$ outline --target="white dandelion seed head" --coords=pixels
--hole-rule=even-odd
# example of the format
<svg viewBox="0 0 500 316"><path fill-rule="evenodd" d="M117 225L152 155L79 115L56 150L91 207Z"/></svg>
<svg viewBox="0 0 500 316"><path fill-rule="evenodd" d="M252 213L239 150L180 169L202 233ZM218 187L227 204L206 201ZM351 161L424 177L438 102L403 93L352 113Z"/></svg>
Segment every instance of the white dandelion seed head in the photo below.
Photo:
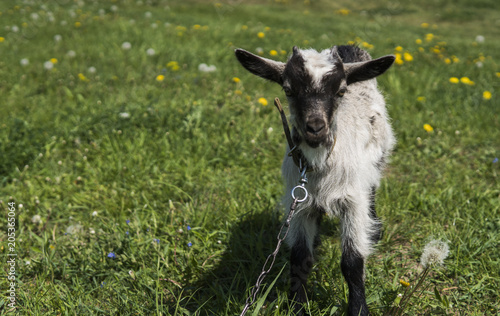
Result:
<svg viewBox="0 0 500 316"><path fill-rule="evenodd" d="M40 224L42 223L41 216L39 215L34 215L31 220L34 224Z"/></svg>
<svg viewBox="0 0 500 316"><path fill-rule="evenodd" d="M60 22L61 27L62 26L66 26L67 25L67 21L63 20Z"/></svg>
<svg viewBox="0 0 500 316"><path fill-rule="evenodd" d="M151 28L156 29L158 26L158 24L156 23L152 23L151 26Z"/></svg>
<svg viewBox="0 0 500 316"><path fill-rule="evenodd" d="M212 65L208 66L207 64L203 63L198 66L198 70L202 72L207 72L207 73L211 72L215 72L217 70L215 65Z"/></svg>
<svg viewBox="0 0 500 316"><path fill-rule="evenodd" d="M103 16L105 16L105 10L101 8L101 9L98 10L98 14L102 17Z"/></svg>
<svg viewBox="0 0 500 316"><path fill-rule="evenodd" d="M55 36L54 34L54 41L56 42L60 42L62 40L62 36L60 34L56 34Z"/></svg>
<svg viewBox="0 0 500 316"><path fill-rule="evenodd" d="M31 19L36 21L37 20L39 19L39 15L36 13L31 13L30 18L31 16Z"/></svg>
<svg viewBox="0 0 500 316"><path fill-rule="evenodd" d="M29 65L29 60L26 58L24 58L20 60L20 64L23 66L25 66Z"/></svg>
<svg viewBox="0 0 500 316"><path fill-rule="evenodd" d="M482 68L483 67L483 63L481 61L477 61L479 62L475 62L477 63L475 64L477 68Z"/></svg>
<svg viewBox="0 0 500 316"><path fill-rule="evenodd" d="M113 12L117 12L118 11L118 7L116 5L112 5L110 8L111 11Z"/></svg>
<svg viewBox="0 0 500 316"><path fill-rule="evenodd" d="M420 261L423 267L425 268L431 265L442 265L449 253L449 247L447 243L439 240L433 240L426 244L424 248Z"/></svg>
<svg viewBox="0 0 500 316"><path fill-rule="evenodd" d="M14 24L11 28L11 31L16 33L19 32L19 27L15 25Z"/></svg>
<svg viewBox="0 0 500 316"><path fill-rule="evenodd" d="M120 114L119 112L119 117L123 119L125 119L130 118L130 114L126 112L121 112Z"/></svg>
<svg viewBox="0 0 500 316"><path fill-rule="evenodd" d="M123 42L121 46L122 49L125 50L130 50L132 46L130 42Z"/></svg>
<svg viewBox="0 0 500 316"><path fill-rule="evenodd" d="M54 65L51 61L45 61L43 65L46 70L50 70L53 69Z"/></svg>
<svg viewBox="0 0 500 316"><path fill-rule="evenodd" d="M72 50L69 50L66 54L68 57L73 58L76 56L76 52Z"/></svg>
<svg viewBox="0 0 500 316"><path fill-rule="evenodd" d="M88 68L88 72L94 74L92 73L96 73L96 68L93 66L92 66Z"/></svg>
<svg viewBox="0 0 500 316"><path fill-rule="evenodd" d="M152 17L152 13L150 11L147 11L147 13L146 11L144 15L146 19L147 17L148 19Z"/></svg>
<svg viewBox="0 0 500 316"><path fill-rule="evenodd" d="M134 25L135 24L135 20L134 19L130 19L129 22L130 25Z"/></svg>
<svg viewBox="0 0 500 316"><path fill-rule="evenodd" d="M79 224L74 224L76 225L71 225L67 227L66 232L69 234L78 234L82 232L83 230L83 226Z"/></svg>
<svg viewBox="0 0 500 316"><path fill-rule="evenodd" d="M156 52L155 51L153 48L149 48L148 50L147 48L146 54L149 56L154 56Z"/></svg>
<svg viewBox="0 0 500 316"><path fill-rule="evenodd" d="M485 39L485 37L481 35L477 35L475 39L476 42L479 43L484 43Z"/></svg>

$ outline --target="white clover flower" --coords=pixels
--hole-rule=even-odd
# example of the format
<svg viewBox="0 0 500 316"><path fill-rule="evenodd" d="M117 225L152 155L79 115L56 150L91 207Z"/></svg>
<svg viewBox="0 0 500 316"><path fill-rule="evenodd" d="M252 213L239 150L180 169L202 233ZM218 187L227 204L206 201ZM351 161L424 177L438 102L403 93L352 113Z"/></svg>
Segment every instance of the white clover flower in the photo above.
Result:
<svg viewBox="0 0 500 316"><path fill-rule="evenodd" d="M125 119L130 118L130 114L126 112L121 112L120 114L119 112L119 117L123 119Z"/></svg>
<svg viewBox="0 0 500 316"><path fill-rule="evenodd" d="M431 265L439 265L443 264L444 260L449 254L449 247L447 243L439 240L433 240L427 243L422 254L420 261L423 267L425 268Z"/></svg>
<svg viewBox="0 0 500 316"><path fill-rule="evenodd" d="M25 66L29 65L29 60L26 58L24 58L20 60L20 64L23 66Z"/></svg>
<svg viewBox="0 0 500 316"><path fill-rule="evenodd" d="M31 19L36 21L37 20L39 19L39 15L36 13L31 13L30 18L31 16Z"/></svg>
<svg viewBox="0 0 500 316"><path fill-rule="evenodd" d="M54 41L56 42L60 42L62 40L62 36L60 34L56 34L55 36L54 34Z"/></svg>
<svg viewBox="0 0 500 316"><path fill-rule="evenodd" d="M40 224L42 223L41 216L39 215L34 215L31 220L34 224Z"/></svg>
<svg viewBox="0 0 500 316"><path fill-rule="evenodd" d="M123 42L121 46L122 49L125 50L130 50L132 46L130 42Z"/></svg>
<svg viewBox="0 0 500 316"><path fill-rule="evenodd" d="M94 217L98 215L98 212L97 211L93 211L92 216Z"/></svg>
<svg viewBox="0 0 500 316"><path fill-rule="evenodd" d="M485 37L481 35L477 35L475 39L476 42L479 43L484 43L485 39Z"/></svg>
<svg viewBox="0 0 500 316"><path fill-rule="evenodd" d="M72 50L69 50L66 55L71 58L74 58L76 56L76 52Z"/></svg>
<svg viewBox="0 0 500 316"><path fill-rule="evenodd" d="M95 230L93 228L89 228L90 235L91 234L95 234Z"/></svg>
<svg viewBox="0 0 500 316"><path fill-rule="evenodd" d="M23 207L23 204L19 204L18 207L20 209L24 208Z"/></svg>
<svg viewBox="0 0 500 316"><path fill-rule="evenodd" d="M19 27L15 25L11 27L11 31L17 33L19 31Z"/></svg>
<svg viewBox="0 0 500 316"><path fill-rule="evenodd" d="M53 69L54 65L51 61L46 61L43 66L45 66L43 67L47 70L49 70Z"/></svg>
<svg viewBox="0 0 500 316"><path fill-rule="evenodd" d="M26 265L30 265L31 264L30 260L29 260L25 261L25 263Z"/></svg>
<svg viewBox="0 0 500 316"><path fill-rule="evenodd" d="M153 48L149 48L148 50L147 48L146 54L149 56L154 56L156 53L154 49Z"/></svg>
<svg viewBox="0 0 500 316"><path fill-rule="evenodd" d="M88 68L88 72L93 74L94 73L96 72L96 68L93 66L92 66Z"/></svg>
<svg viewBox="0 0 500 316"><path fill-rule="evenodd" d="M256 48L256 53L259 54L263 54L264 52L263 48L259 47Z"/></svg>

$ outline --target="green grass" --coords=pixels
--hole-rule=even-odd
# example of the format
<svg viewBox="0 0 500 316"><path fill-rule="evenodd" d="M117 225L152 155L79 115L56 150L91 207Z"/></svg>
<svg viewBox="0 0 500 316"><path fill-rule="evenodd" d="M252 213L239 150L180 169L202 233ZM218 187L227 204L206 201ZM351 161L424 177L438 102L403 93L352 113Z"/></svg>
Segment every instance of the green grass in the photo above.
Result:
<svg viewBox="0 0 500 316"><path fill-rule="evenodd" d="M499 312L500 272L500 206L499 163L495 160L500 154L500 86L498 1L421 1L410 4L385 1L311 1L255 1L244 5L238 1L220 1L220 5L192 0L180 2L162 0L94 2L44 1L45 5L0 4L0 174L0 197L5 216L0 219L1 260L8 261L7 228L8 201L16 203L17 315L238 315L267 255L273 250L282 215L279 204L283 189L279 170L285 146L279 116L271 104L275 96L285 99L280 88L246 73L233 56L235 46L254 51L261 47L266 58L272 49L278 52L276 59L284 60L294 45L321 49L353 41L369 47L373 57L394 53L397 46L414 57L381 76L378 83L385 94L398 143L376 199L378 211L384 221L384 237L375 254L369 259L366 272L368 303L373 315L384 315L404 289L399 282L400 278L413 284L421 268L418 260L426 243L432 239L447 240L451 251L443 267L432 271L424 284L426 291L410 300L407 315L493 315ZM310 281L311 315L344 315L348 289L341 275L338 220L333 219L322 226L322 242ZM266 285L276 282L265 298L266 286L261 292L263 306L258 315L286 315L288 249L282 249ZM449 83L450 77L469 77L475 85ZM10 313L6 294L0 298L0 314ZM206 73L197 70L200 63L216 66L216 72ZM44 70L44 62L57 58L52 70ZM0 285L4 294L10 281L2 277ZM491 91L492 99L484 100L483 91ZM130 51L121 49L124 42L132 43ZM351 10L346 16L335 12L343 8ZM484 43L475 43L477 34L485 37ZM424 131L423 124L431 124L433 132ZM258 98L266 98L270 105L262 106ZM155 56L147 56L147 48L154 48ZM20 65L23 58L29 59L29 65ZM167 63L177 61L178 70Z"/></svg>

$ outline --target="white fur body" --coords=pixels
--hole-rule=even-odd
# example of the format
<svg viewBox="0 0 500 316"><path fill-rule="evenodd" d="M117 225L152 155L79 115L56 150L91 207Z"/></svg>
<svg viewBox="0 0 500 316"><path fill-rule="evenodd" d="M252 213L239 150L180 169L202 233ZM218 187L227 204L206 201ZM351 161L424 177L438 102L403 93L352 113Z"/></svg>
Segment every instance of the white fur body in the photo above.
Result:
<svg viewBox="0 0 500 316"><path fill-rule="evenodd" d="M343 244L347 242L365 259L371 252L372 243L369 239L379 223L369 215L370 194L373 187L378 188L384 163L387 159L395 143L395 139L387 116L384 98L378 89L376 79L371 79L350 85L337 110L332 123L331 130L337 140L333 149L320 146L312 149L303 141L299 147L307 161L313 165L314 171L307 173L308 182L306 186L310 197L299 205L291 224L291 229L287 237L287 244L294 245L298 236L305 235L308 247L312 252L314 239L317 233L317 225L318 209L330 216L336 216L341 219ZM299 172L291 157L285 156L281 171L287 188L283 202L287 210L292 200L290 193L293 187L297 185L300 178ZM315 80L325 67L321 67L311 74ZM295 125L293 112L291 118L292 125Z"/></svg>

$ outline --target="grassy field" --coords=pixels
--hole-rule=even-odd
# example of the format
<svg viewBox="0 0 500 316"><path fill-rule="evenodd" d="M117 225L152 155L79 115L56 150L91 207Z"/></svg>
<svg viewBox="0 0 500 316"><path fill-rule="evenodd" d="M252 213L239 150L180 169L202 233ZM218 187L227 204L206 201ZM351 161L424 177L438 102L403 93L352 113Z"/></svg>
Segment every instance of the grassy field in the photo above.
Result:
<svg viewBox="0 0 500 316"><path fill-rule="evenodd" d="M0 4L0 205L4 215L0 219L1 289L0 314L30 315L238 315L268 253L274 249L282 215L279 204L283 190L279 169L285 146L280 120L271 102L277 96L286 99L280 88L246 73L233 56L237 46L284 62L294 45L324 49L336 44L356 43L376 57L397 53L397 64L377 80L387 99L398 144L377 196L377 209L384 222L384 238L367 265L367 300L373 316L388 313L405 289L400 280L414 286L422 267L419 260L426 243L433 239L447 241L451 251L443 266L433 269L404 311L409 315L497 315L500 311L500 162L500 25L498 0L465 1L427 0L413 2L393 1L270 1L81 1L5 1ZM344 315L348 289L341 275L338 220L324 221L322 242L310 281L310 315ZM253 315L287 315L288 250L283 248L260 296L262 305ZM9 272L11 255L16 253L15 310L11 309ZM15 223L15 247L9 243L8 223Z"/></svg>

